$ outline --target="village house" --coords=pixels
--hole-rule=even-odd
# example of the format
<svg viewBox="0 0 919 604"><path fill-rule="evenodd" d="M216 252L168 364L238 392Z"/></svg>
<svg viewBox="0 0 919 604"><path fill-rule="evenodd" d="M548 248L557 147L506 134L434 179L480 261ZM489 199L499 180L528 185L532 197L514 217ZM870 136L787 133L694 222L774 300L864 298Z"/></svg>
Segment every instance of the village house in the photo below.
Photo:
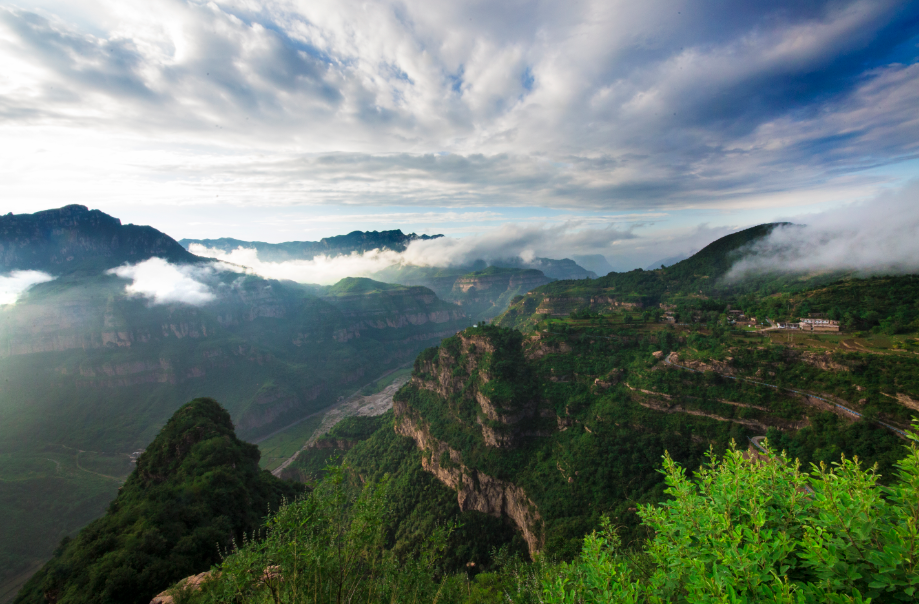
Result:
<svg viewBox="0 0 919 604"><path fill-rule="evenodd" d="M819 318L808 318L800 318L799 328L803 330L829 332L839 332L840 330L839 322L834 320Z"/></svg>

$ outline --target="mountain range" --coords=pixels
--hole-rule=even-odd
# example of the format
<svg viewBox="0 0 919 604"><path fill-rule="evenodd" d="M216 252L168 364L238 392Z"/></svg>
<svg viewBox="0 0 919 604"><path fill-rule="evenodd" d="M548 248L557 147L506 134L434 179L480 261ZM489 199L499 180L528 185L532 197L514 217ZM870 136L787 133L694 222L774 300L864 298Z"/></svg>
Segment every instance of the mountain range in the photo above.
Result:
<svg viewBox="0 0 919 604"><path fill-rule="evenodd" d="M412 241L426 241L440 238L444 235L417 235L413 233L406 235L400 230L388 231L354 231L349 234L324 238L317 242L297 241L278 243L270 243L254 241L246 241L230 238L208 239L182 239L178 243L187 249L194 244L228 253L240 248L255 249L258 253L259 259L264 262L281 262L291 260L309 260L319 255L323 255L332 257L376 250L384 250L403 252Z"/></svg>
<svg viewBox="0 0 919 604"><path fill-rule="evenodd" d="M187 440L193 448L199 424L214 460L248 459L225 470L232 485L235 470L249 472L240 487L255 503L287 488L252 469L257 455L234 439L267 435L327 406L388 371L411 362L411 380L393 396L393 409L380 416L355 418L340 424L279 473L306 484L311 494L273 518L314 510L297 522L352 522L379 532L358 548L368 560L392 560L443 601L504 602L519 577L537 576L544 560L584 561L597 528L616 526L615 539L637 552L652 536L645 511L667 499L662 459L695 473L715 456L749 448L746 458L757 459L771 442L805 464L838 462L842 454L876 467L878 482L892 486L919 402L919 279L916 275L765 274L732 281L729 269L780 224L760 225L722 238L669 267L557 282L535 269L479 266L471 274L448 268L401 267L400 280L424 279L434 287L348 277L327 288L270 280L189 255L169 263L211 293L207 304L164 302L126 290L129 279L109 271L124 254L134 266L152 259L110 220L97 240L88 224L100 216L72 205L26 235L0 221L3 249L51 236L69 251L11 255L4 269L47 270L57 278L32 286L16 304L2 308L4 355L0 357L0 504L3 508L0 542L9 584L20 584L51 554L54 544L112 504L104 516L57 549L50 564L19 594L17 602L76 602L110 593L104 601L145 602L186 574L208 571L214 550L176 562L174 571L151 579L142 569L177 559L170 547L146 547L133 527L158 519L159 478L174 492L194 493L209 470L195 462L169 482L173 468L187 458L167 453ZM301 585L298 571L243 547L215 567L215 589L235 580L250 587L243 600L267 597L276 564L286 590ZM257 521L240 506L219 533L219 543ZM112 560L105 572L125 579L119 596L92 578L102 560ZM839 328L822 332L784 328L804 317L822 318ZM425 568L435 536L441 536L436 573ZM288 547L269 531L263 547ZM214 527L214 511L199 515L201 527ZM895 601L864 582L878 602ZM310 530L328 540L321 523ZM195 535L194 521L179 531ZM140 566L134 552L150 557ZM136 469L126 458L137 451ZM169 239L151 238L168 249Z"/></svg>

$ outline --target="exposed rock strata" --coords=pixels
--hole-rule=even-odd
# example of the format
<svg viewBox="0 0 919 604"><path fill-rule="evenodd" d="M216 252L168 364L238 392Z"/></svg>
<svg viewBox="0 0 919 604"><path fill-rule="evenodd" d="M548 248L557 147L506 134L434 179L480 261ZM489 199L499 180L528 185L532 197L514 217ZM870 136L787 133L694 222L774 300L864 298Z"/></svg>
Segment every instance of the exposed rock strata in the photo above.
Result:
<svg viewBox="0 0 919 604"><path fill-rule="evenodd" d="M423 453L421 466L447 486L456 490L459 507L463 511L474 510L498 517L506 516L514 522L527 544L531 556L539 552L543 544L543 522L536 506L521 487L509 482L494 478L464 465L460 453L432 436L427 427L404 402L394 401L394 410L397 418L395 430L398 434L412 438Z"/></svg>

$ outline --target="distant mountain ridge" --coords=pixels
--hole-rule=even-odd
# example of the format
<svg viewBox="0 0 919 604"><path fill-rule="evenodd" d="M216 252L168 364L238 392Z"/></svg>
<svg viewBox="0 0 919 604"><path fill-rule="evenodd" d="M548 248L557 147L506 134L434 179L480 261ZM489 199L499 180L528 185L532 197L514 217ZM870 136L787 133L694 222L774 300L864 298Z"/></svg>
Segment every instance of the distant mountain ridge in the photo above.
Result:
<svg viewBox="0 0 919 604"><path fill-rule="evenodd" d="M136 263L155 256L177 263L190 263L202 260L189 252L171 237L149 226L123 225L120 220L98 210L91 210L81 205L69 205L61 208L26 214L0 216L0 272L15 270L39 270L55 274L83 268L103 269L117 266L124 263Z"/></svg>
<svg viewBox="0 0 919 604"><path fill-rule="evenodd" d="M206 239L182 239L178 242L186 249L195 244L229 253L239 248L256 249L260 262L282 262L292 260L309 260L321 255L332 257L379 250L404 252L412 241L427 241L445 237L441 235L418 235L414 233L405 234L399 229L387 231L354 231L348 234L324 238L317 242L297 241L274 243L241 240L232 238ZM530 260L514 257L502 259L477 260L458 266L445 267L397 266L382 270L371 276L379 280L410 285L431 285L418 279L432 272L443 273L438 276L457 275L483 270L489 266L503 268L536 269L551 279L576 279L597 278L596 273L583 267L571 259L534 258ZM603 258L598 255L584 258ZM446 288L452 287L452 281Z"/></svg>
<svg viewBox="0 0 919 604"><path fill-rule="evenodd" d="M419 235L412 233L406 235L400 229L385 231L354 231L348 234L324 238L317 242L305 241L294 241L278 243L270 243L255 241L247 241L230 238L208 239L192 239L186 238L178 241L186 250L193 244L199 244L211 249L216 249L228 253L238 248L255 249L261 261L268 262L280 262L290 260L308 260L320 255L333 256L348 255L355 252L362 253L377 249L403 252L412 241L425 241L443 237L443 235Z"/></svg>

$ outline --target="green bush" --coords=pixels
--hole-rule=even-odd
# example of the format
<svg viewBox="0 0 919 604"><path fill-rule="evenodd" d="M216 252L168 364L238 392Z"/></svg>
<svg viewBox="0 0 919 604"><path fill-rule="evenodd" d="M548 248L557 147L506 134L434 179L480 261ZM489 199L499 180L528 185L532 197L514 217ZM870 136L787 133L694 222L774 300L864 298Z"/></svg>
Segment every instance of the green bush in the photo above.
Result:
<svg viewBox="0 0 919 604"><path fill-rule="evenodd" d="M766 458L752 463L733 448L720 460L714 456L693 480L668 455L663 465L671 501L641 507L639 514L654 536L640 552L624 550L609 520L586 539L580 559L543 579L545 603L606 602L690 602L694 603L785 602L791 604L835 602L843 603L916 601L919 571L919 452L914 441L898 467L898 482L889 488L878 485L875 472L845 458L831 466L814 466L810 475L800 472L797 463L771 452Z"/></svg>

